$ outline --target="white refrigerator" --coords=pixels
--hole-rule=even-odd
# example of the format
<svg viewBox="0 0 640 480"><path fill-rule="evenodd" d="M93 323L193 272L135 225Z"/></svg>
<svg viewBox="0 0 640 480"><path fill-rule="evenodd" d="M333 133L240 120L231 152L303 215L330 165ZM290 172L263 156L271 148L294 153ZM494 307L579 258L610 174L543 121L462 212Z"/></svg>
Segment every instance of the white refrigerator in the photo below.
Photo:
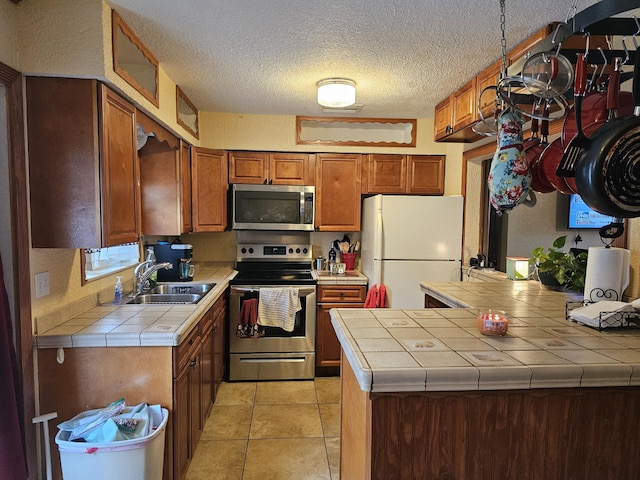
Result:
<svg viewBox="0 0 640 480"><path fill-rule="evenodd" d="M402 309L424 309L424 295L420 289L420 281L461 281L463 196L433 197L429 196L377 195L365 199L363 203L361 234L361 270L369 279L369 286L385 284L388 307Z"/></svg>

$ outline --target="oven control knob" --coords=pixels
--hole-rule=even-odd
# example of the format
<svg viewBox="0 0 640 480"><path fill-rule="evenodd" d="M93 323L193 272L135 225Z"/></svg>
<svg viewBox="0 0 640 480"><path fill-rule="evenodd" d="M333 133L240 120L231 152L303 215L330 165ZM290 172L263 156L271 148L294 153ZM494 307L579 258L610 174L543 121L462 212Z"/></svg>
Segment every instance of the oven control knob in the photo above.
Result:
<svg viewBox="0 0 640 480"><path fill-rule="evenodd" d="M242 249L241 247L241 252L242 254L246 254L247 251L245 247L243 247Z"/></svg>
<svg viewBox="0 0 640 480"><path fill-rule="evenodd" d="M308 249L307 248L303 248L303 251L302 249L303 254L307 254L308 253Z"/></svg>
<svg viewBox="0 0 640 480"><path fill-rule="evenodd" d="M253 254L254 253L254 249L253 248L249 248L249 250L248 250L250 254Z"/></svg>
<svg viewBox="0 0 640 480"><path fill-rule="evenodd" d="M297 254L300 254L300 248L297 248L296 251Z"/></svg>
<svg viewBox="0 0 640 480"><path fill-rule="evenodd" d="M293 249L291 248L289 248L288 251L289 254L292 254L293 253Z"/></svg>

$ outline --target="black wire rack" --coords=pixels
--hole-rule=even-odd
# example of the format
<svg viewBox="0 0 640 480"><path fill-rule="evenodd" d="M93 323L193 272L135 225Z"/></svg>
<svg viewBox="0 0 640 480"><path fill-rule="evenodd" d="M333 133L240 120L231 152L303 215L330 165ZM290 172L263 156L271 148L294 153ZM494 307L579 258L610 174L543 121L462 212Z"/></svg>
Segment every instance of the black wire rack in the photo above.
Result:
<svg viewBox="0 0 640 480"><path fill-rule="evenodd" d="M629 311L623 311L619 310L613 311L604 311L600 312L597 321L597 325L583 322L577 319L571 318L571 311L577 308L589 305L597 302L577 302L567 301L565 309L565 318L570 321L596 329L599 331L609 328L630 328L628 329L640 328L640 312L635 310Z"/></svg>

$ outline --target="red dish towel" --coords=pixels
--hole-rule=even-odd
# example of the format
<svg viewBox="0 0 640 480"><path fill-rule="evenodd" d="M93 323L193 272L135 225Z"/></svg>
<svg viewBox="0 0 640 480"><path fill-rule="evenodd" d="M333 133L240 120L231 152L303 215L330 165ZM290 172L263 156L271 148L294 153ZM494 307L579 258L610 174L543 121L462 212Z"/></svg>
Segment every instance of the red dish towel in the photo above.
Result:
<svg viewBox="0 0 640 480"><path fill-rule="evenodd" d="M378 299L378 288L376 284L374 284L369 290L365 301L364 308L376 308L376 304Z"/></svg>
<svg viewBox="0 0 640 480"><path fill-rule="evenodd" d="M376 308L385 308L387 307L386 296L386 287L382 284L381 284L378 289L378 295L376 304Z"/></svg>
<svg viewBox="0 0 640 480"><path fill-rule="evenodd" d="M369 290L366 298L364 308L386 308L387 304L386 299L386 287L382 284L379 286L374 284Z"/></svg>
<svg viewBox="0 0 640 480"><path fill-rule="evenodd" d="M240 312L240 316L236 331L236 336L243 338L257 338L263 335L262 330L257 323L258 313L258 298L251 298L243 300Z"/></svg>

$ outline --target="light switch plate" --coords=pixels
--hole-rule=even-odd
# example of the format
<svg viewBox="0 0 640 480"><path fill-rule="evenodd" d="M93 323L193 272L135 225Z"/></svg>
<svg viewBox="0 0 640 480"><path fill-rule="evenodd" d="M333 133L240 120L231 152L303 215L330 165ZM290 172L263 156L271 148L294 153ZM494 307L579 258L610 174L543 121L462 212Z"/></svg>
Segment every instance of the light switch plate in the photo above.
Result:
<svg viewBox="0 0 640 480"><path fill-rule="evenodd" d="M50 294L49 272L43 272L41 273L35 274L35 297L38 298L46 296Z"/></svg>

